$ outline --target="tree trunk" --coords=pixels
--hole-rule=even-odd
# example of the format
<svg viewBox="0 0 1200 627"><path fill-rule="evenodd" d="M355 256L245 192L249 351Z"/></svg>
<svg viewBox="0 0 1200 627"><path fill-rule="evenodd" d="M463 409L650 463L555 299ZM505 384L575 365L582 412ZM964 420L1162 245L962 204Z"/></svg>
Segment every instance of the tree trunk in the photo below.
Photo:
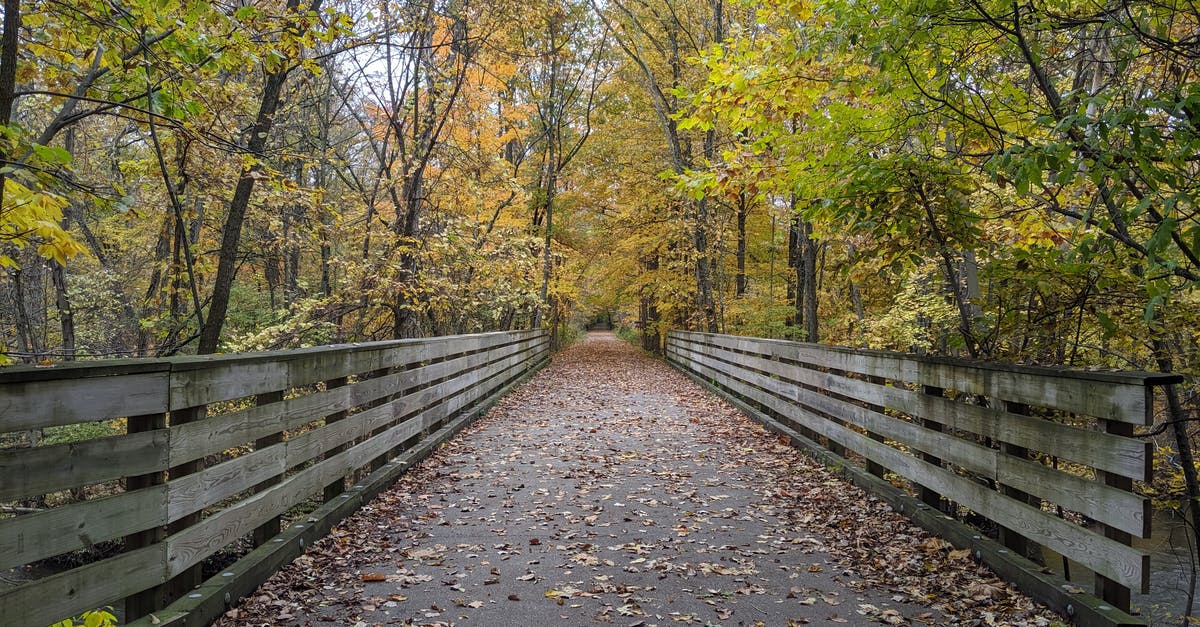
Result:
<svg viewBox="0 0 1200 627"><path fill-rule="evenodd" d="M542 278L540 290L540 302L548 307L549 285L552 275L552 241L554 188L556 184L556 176L551 172L545 189L546 197L544 208L544 231L542 255L543 259ZM535 329L540 327L541 321L541 308L539 307L534 314L531 326Z"/></svg>
<svg viewBox="0 0 1200 627"><path fill-rule="evenodd" d="M713 295L713 282L709 259L708 225L709 207L709 200L705 198L696 203L696 220L693 233L693 241L695 256L695 273L697 296L697 306L700 316L701 328L710 333L718 333L718 322L715 301Z"/></svg>
<svg viewBox="0 0 1200 627"><path fill-rule="evenodd" d="M549 285L552 275L552 249L553 205L557 189L558 162L559 158L558 143L560 137L559 112L564 103L558 102L558 77L559 67L556 54L551 63L547 101L543 106L542 123L547 127L544 187L540 190L542 195L542 216L544 224L542 259L543 263L539 302L544 306L549 306ZM556 23L552 20L550 24L550 37L549 44L552 49L557 43ZM541 306L535 311L531 327L537 329L541 323Z"/></svg>
<svg viewBox="0 0 1200 627"><path fill-rule="evenodd" d="M746 235L746 222L748 211L748 205L745 193L740 194L736 217L737 227L737 246L736 255L737 273L735 277L735 295L739 298L745 296L747 289L746 266L746 252L747 248Z"/></svg>
<svg viewBox="0 0 1200 627"><path fill-rule="evenodd" d="M11 272L10 276L14 285L17 333L23 350L27 353L25 361L34 363L44 358L46 353L46 341L47 305L45 279L45 261L30 249L23 249L17 257L21 267Z"/></svg>
<svg viewBox="0 0 1200 627"><path fill-rule="evenodd" d="M298 232L303 220L303 207L298 203L290 203L283 209L282 232L282 253L281 264L285 306L290 309L301 295L299 286L300 256L300 247L299 242L301 238ZM302 188L305 186L305 173L303 164L296 164L294 178L298 186ZM315 184L318 189L323 189L324 181L319 181Z"/></svg>
<svg viewBox="0 0 1200 627"><path fill-rule="evenodd" d="M19 41L18 36L21 23L20 9L21 5L20 0L4 0L3 33L0 33L0 126L6 127L10 122L15 98L16 68L18 56ZM4 184L7 178L6 174L0 172L0 207L3 207L4 191ZM0 147L0 163L7 163L11 160L6 150Z"/></svg>
<svg viewBox="0 0 1200 627"><path fill-rule="evenodd" d="M432 6L426 6L422 18L427 21L412 34L416 55L410 94L403 105L412 114L411 136L401 139L404 129L397 111L389 122L399 142L412 144L403 149L402 162L397 165L404 174L398 198L393 185L391 194L399 215L391 228L403 250L399 260L398 282L401 286L392 302L394 339L419 335L420 319L416 283L419 279L419 259L415 250L426 190L425 173L435 154L435 149L464 83L470 52L470 39L464 18L457 16L451 27L453 35L449 55L441 64L433 57L434 50L433 37L437 25ZM451 82L448 87L444 82L448 77Z"/></svg>
<svg viewBox="0 0 1200 627"><path fill-rule="evenodd" d="M54 260L46 261L51 267L51 273L56 295L56 306L58 311L62 338L62 360L67 361L74 361L76 349L75 323L69 297L65 268Z"/></svg>
<svg viewBox="0 0 1200 627"><path fill-rule="evenodd" d="M230 294L237 270L238 252L241 232L256 178L261 174L262 164L256 161L262 158L280 101L281 92L290 68L286 67L266 73L258 111L250 132L250 138L247 144L247 153L256 160L252 165L243 168L233 195L222 231L222 240L218 256L218 266L208 316L201 330L198 350L198 354L210 354L216 352L227 313ZM296 14L301 0L287 0L286 14ZM317 11L322 0L313 0L310 10Z"/></svg>
<svg viewBox="0 0 1200 627"><path fill-rule="evenodd" d="M697 202L697 220L695 238L696 251L698 304L706 332L719 333L719 321L713 291L713 280L708 237L710 205L710 200L706 197ZM723 0L710 0L712 37L713 42L720 42L724 37ZM708 130L705 134L703 144L703 155L706 163L713 163L716 151L716 130Z"/></svg>
<svg viewBox="0 0 1200 627"><path fill-rule="evenodd" d="M857 341L860 346L866 346L864 322L865 318L864 307L860 288L857 282L851 280L849 284L849 295L855 313L856 319L855 325L853 330L857 336ZM853 244L849 244L847 253L851 263L853 264L857 254L856 248Z"/></svg>
<svg viewBox="0 0 1200 627"><path fill-rule="evenodd" d="M799 235L800 231L800 218L795 211L795 197L793 194L790 199L791 211L791 219L788 224L788 233L787 256L786 264L789 271L786 282L787 302L792 305L792 311L786 322L787 326L794 327L802 327L802 303L799 296L799 280L800 274L797 270L801 262L801 252Z"/></svg>
<svg viewBox="0 0 1200 627"><path fill-rule="evenodd" d="M919 180L912 181L913 188L922 205L936 249L941 259L940 264L950 296L955 304L959 319L959 331L968 354L972 358L978 358L980 354L979 343L974 332L974 311L960 272L960 266L952 252L951 243L938 222L931 201L926 193L924 181Z"/></svg>
<svg viewBox="0 0 1200 627"><path fill-rule="evenodd" d="M795 271L795 290L789 290L795 310L795 316L792 321L793 326L803 329L805 342L819 342L819 321L817 317L817 262L818 244L812 237L813 227L811 223L804 220L797 210L794 194L791 199L792 220L789 235L788 265Z"/></svg>
<svg viewBox="0 0 1200 627"><path fill-rule="evenodd" d="M659 326L660 318L651 286L643 286L641 293L639 315L639 324L641 331L641 344L644 351L658 354L661 349L661 340L659 334ZM659 263L656 257L643 261L643 271L649 273L657 270Z"/></svg>
<svg viewBox="0 0 1200 627"><path fill-rule="evenodd" d="M803 298L804 322L806 341L815 343L819 341L819 328L817 290L818 286L818 243L813 237L813 227L811 222L806 221L801 223L803 227L801 241L803 247L802 262L802 270L804 277L802 294Z"/></svg>

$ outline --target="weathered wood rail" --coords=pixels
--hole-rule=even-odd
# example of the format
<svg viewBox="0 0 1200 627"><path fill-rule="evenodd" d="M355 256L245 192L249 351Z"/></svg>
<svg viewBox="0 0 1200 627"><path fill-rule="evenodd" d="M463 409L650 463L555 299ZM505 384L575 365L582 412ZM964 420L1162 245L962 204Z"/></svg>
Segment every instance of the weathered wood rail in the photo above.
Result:
<svg viewBox="0 0 1200 627"><path fill-rule="evenodd" d="M1133 482L1151 480L1150 443L1134 436L1134 426L1151 424L1155 386L1179 383L1180 376L1146 373L1096 372L920 357L906 354L833 348L812 344L677 331L669 335L666 354L671 363L738 404L772 428L844 465L865 485L881 493L901 511L973 552L1035 597L1087 624L1143 624L1129 613L1131 589L1149 591L1149 555L1131 545L1133 537L1150 537L1149 500L1133 492ZM1096 596L1085 595L1025 558L1038 556L1043 545L1096 573ZM999 543L988 541L980 531L969 531L945 514L968 511L999 526ZM881 479L891 472L914 485L913 499Z"/></svg>
<svg viewBox="0 0 1200 627"><path fill-rule="evenodd" d="M63 444L0 450L0 504L108 483L110 495L0 519L0 573L115 539L123 539L123 553L0 590L0 624L34 627L124 600L129 618L142 616L184 596L200 599L200 564L216 552L250 538L261 561L280 563L271 543L305 545L305 527L329 526L328 516L349 514L342 502L364 498L347 484L370 474L373 484L393 479L421 454L458 430L511 386L547 362L550 344L544 331L522 331L325 347L269 353L67 364L50 368L0 369L0 434L124 417L126 434ZM280 532L281 515L316 496L326 503ZM196 623L185 609L156 616L158 622ZM260 581L270 574L259 567L250 575ZM239 589L251 590L258 582L241 580Z"/></svg>

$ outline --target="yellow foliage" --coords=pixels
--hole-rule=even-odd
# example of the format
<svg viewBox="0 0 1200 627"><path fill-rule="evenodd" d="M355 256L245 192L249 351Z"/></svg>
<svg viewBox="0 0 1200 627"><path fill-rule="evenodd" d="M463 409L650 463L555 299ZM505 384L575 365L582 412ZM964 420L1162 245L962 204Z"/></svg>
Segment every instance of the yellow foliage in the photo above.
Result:
<svg viewBox="0 0 1200 627"><path fill-rule="evenodd" d="M63 264L70 258L85 252L85 248L62 227L63 210L69 202L61 196L43 191L35 191L8 177L4 184L4 203L0 210L0 240L21 247L36 243L38 254ZM0 253L0 267L17 267L16 261L7 255Z"/></svg>

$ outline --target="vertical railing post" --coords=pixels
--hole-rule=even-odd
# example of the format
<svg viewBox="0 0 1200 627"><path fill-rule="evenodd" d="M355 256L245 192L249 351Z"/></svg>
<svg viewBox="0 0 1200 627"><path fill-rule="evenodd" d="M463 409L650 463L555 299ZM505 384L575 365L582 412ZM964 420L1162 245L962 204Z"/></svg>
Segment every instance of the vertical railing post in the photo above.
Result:
<svg viewBox="0 0 1200 627"><path fill-rule="evenodd" d="M1106 602L1127 613L1131 610L1131 592L1129 588L1097 573L1095 577L1095 594ZM1096 469L1096 478L1105 484L1126 491L1133 491L1133 479ZM1134 424L1111 420L1098 420L1099 425L1104 432L1124 437L1134 437ZM1105 536L1126 545L1132 545L1132 535L1127 532L1102 524Z"/></svg>
<svg viewBox="0 0 1200 627"><path fill-rule="evenodd" d="M888 471L886 467L867 458L867 471L876 477L883 478ZM873 375L866 375L866 380L870 383L881 386L885 385L887 380L882 377ZM885 443L885 439L883 435L868 431L868 435L871 439L881 443ZM880 414L884 414L885 410L882 406L868 403L866 407Z"/></svg>
<svg viewBox="0 0 1200 627"><path fill-rule="evenodd" d="M166 593L169 599L180 598L199 585L202 580L202 564L198 563L183 570L166 584ZM200 405L171 411L169 418L170 426L177 426L201 420L206 416L207 405ZM168 478L171 480L199 472L204 468L204 460L201 458L171 467L168 472ZM167 531L168 536L183 530L200 522L203 516L202 510L183 515L177 520L168 524Z"/></svg>
<svg viewBox="0 0 1200 627"><path fill-rule="evenodd" d="M369 464L362 472L364 476L383 467L395 454L393 449L389 449L379 456L371 460ZM393 419L371 431L363 440L376 437L389 429L397 423ZM374 407L386 405L394 401L399 396L396 392L392 392L369 404L370 407ZM372 378L382 378L400 371L395 367L389 367L370 372L368 376Z"/></svg>
<svg viewBox="0 0 1200 627"><path fill-rule="evenodd" d="M830 451L836 455L843 458L848 459L847 448L833 439L826 436L819 436L818 442L822 444ZM836 376L845 376L847 373L825 367L821 367L816 370L826 374L832 374ZM825 419L838 425L846 426L845 421L832 417L825 417L821 419ZM823 386L816 392L823 395L830 395L830 392Z"/></svg>
<svg viewBox="0 0 1200 627"><path fill-rule="evenodd" d="M941 510L942 504L942 495L931 488L920 486L920 498L923 503L936 510ZM920 422L922 426L931 431L942 433L943 427L941 423L925 418L921 418ZM943 397L944 389L936 386L922 385L922 392L928 396ZM942 459L936 455L923 451L920 456L923 461L941 467Z"/></svg>
<svg viewBox="0 0 1200 627"><path fill-rule="evenodd" d="M156 586L125 598L125 618L127 622L150 614L164 607L166 603L164 586ZM166 527L157 526L128 535L124 539L125 551L132 551L161 542L166 538ZM131 434L163 429L167 426L165 413L143 415L127 417L127 434ZM165 483L165 474L162 470L151 473L125 477L125 489L127 493Z"/></svg>
<svg viewBox="0 0 1200 627"><path fill-rule="evenodd" d="M1035 543L1031 542L1024 536L1014 530L1001 526L1000 535L1001 542L1008 548L1017 554L1040 562L1039 549ZM1023 491L1001 483L1002 493L1020 502L1032 505L1040 509L1041 500ZM1024 447L1002 441L1001 446L1001 454L1024 460L1028 459L1029 451ZM1030 408L1027 404L1005 401L1005 408L1008 413L1024 416L1030 415Z"/></svg>
<svg viewBox="0 0 1200 627"><path fill-rule="evenodd" d="M252 537L254 546L259 547L281 532L281 517L277 515L253 530ZM262 406L282 402L284 391L278 391L259 394L255 396L255 405ZM280 444L283 440L283 433L280 431L255 440L255 450L261 450L274 445ZM254 493L260 493L279 483L282 478L279 474L256 484L253 489Z"/></svg>
<svg viewBox="0 0 1200 627"><path fill-rule="evenodd" d="M345 490L345 480L344 476L339 476L336 480L325 486L323 493L324 499L327 501L337 497ZM326 390L330 390L347 385L348 378L344 376L325 381ZM332 413L324 418L326 425L335 423L345 418L348 414L347 409ZM341 444L330 449L324 456L325 460L331 458L347 448L347 444Z"/></svg>

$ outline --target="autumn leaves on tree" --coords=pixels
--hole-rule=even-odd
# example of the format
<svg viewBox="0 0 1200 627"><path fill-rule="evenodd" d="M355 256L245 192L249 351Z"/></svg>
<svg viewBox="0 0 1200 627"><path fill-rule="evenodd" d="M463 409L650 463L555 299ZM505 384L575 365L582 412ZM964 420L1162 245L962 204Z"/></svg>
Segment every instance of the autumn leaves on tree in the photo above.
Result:
<svg viewBox="0 0 1200 627"><path fill-rule="evenodd" d="M540 326L562 329L612 311L654 351L668 328L680 327L865 346L1086 366L1195 369L1200 227L1195 216L1197 91L1193 11L1157 4L928 2L870 9L838 0L729 3L720 0L488 1L59 2L7 1L0 57L0 121L4 122L0 261L5 267L0 339L10 360L227 351Z"/></svg>

